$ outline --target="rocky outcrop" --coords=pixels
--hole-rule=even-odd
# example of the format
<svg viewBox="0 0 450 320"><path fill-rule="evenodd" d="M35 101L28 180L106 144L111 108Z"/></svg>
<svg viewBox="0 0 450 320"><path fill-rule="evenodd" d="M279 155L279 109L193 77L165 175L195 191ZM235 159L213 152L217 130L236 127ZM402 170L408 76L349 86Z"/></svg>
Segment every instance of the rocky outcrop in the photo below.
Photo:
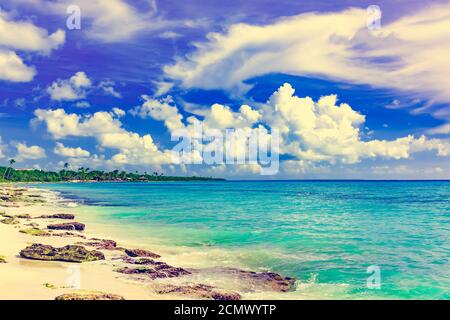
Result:
<svg viewBox="0 0 450 320"><path fill-rule="evenodd" d="M4 256L0 255L0 263L7 263L6 258Z"/></svg>
<svg viewBox="0 0 450 320"><path fill-rule="evenodd" d="M75 219L75 216L73 214L57 213L56 214L48 215L42 215L36 218L49 219L58 219L71 220Z"/></svg>
<svg viewBox="0 0 450 320"><path fill-rule="evenodd" d="M104 260L105 258L104 253L97 251L90 251L82 246L74 245L68 245L64 247L60 248L55 248L51 246L47 245L38 244L34 244L20 251L20 256L27 259L37 260L52 261L77 262L76 263L88 262L100 260Z"/></svg>
<svg viewBox="0 0 450 320"><path fill-rule="evenodd" d="M30 222L32 223L25 223L24 226L28 226L33 228L37 228L40 226L38 225L40 224L36 223Z"/></svg>
<svg viewBox="0 0 450 320"><path fill-rule="evenodd" d="M268 286L275 291L286 292L295 290L295 286L296 280L295 278L287 277L282 276L276 273L270 272L251 272L239 270L239 274L249 278L253 281L263 283Z"/></svg>
<svg viewBox="0 0 450 320"><path fill-rule="evenodd" d="M32 217L28 214L18 214L20 215L16 215L15 217L21 219L31 219Z"/></svg>
<svg viewBox="0 0 450 320"><path fill-rule="evenodd" d="M286 292L295 290L296 278L285 277L273 272L257 272L249 271L233 268L213 268L211 269L202 270L202 272L209 273L220 274L221 277L227 277L234 281L237 281L243 289L250 291L259 290L267 290L281 292Z"/></svg>
<svg viewBox="0 0 450 320"><path fill-rule="evenodd" d="M211 286L203 284L193 284L191 285L180 285L182 286L173 285L159 286L155 291L159 294L168 294L180 296L187 296L193 298L203 299L222 300L240 300L242 296L238 293L215 288Z"/></svg>
<svg viewBox="0 0 450 320"><path fill-rule="evenodd" d="M69 293L61 295L56 297L55 300L73 301L90 300L126 300L121 296L113 294L97 292L93 292L89 293L90 292L86 293Z"/></svg>
<svg viewBox="0 0 450 320"><path fill-rule="evenodd" d="M124 248L117 247L117 243L116 242L112 240L102 239L92 238L90 242L84 242L79 244L82 244L88 246L94 247L98 249L111 250L121 250Z"/></svg>
<svg viewBox="0 0 450 320"><path fill-rule="evenodd" d="M47 226L48 229L53 230L73 230L82 231L85 229L85 225L81 223L77 222L69 222L71 223L52 224Z"/></svg>
<svg viewBox="0 0 450 320"><path fill-rule="evenodd" d="M1 207L12 208L20 208L20 205L19 205L15 203L7 204L9 203L1 203L0 201L0 205Z"/></svg>
<svg viewBox="0 0 450 320"><path fill-rule="evenodd" d="M156 258L160 258L161 256L155 253L151 252L147 250L139 249L125 249L125 252L128 256L133 257L143 257Z"/></svg>
<svg viewBox="0 0 450 320"><path fill-rule="evenodd" d="M19 224L19 221L14 217L8 217L1 219L0 222L1 223L10 225Z"/></svg>
<svg viewBox="0 0 450 320"><path fill-rule="evenodd" d="M126 258L123 258L123 261L127 263L139 265L151 265L157 263L155 260L148 258L136 258L136 259L128 257L124 257Z"/></svg>
<svg viewBox="0 0 450 320"><path fill-rule="evenodd" d="M144 275L148 276L152 280L160 278L171 278L178 277L191 274L190 272L182 268L176 267L171 266L163 262L155 261L150 261L152 262L147 262L146 267L142 267L132 268L129 267L119 268L114 271L124 274L131 275Z"/></svg>
<svg viewBox="0 0 450 320"><path fill-rule="evenodd" d="M56 233L52 233L52 236L59 237L75 237L85 239L87 238L83 235L78 233L68 232L63 232L59 233L55 232Z"/></svg>

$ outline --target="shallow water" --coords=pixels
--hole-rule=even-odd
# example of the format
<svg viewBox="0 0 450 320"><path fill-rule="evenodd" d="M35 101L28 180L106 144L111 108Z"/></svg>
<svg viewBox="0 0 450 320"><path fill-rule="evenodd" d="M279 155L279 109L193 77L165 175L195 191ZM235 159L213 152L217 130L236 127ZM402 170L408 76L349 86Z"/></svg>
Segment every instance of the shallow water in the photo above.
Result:
<svg viewBox="0 0 450 320"><path fill-rule="evenodd" d="M83 203L78 210L97 227L108 229L109 233L141 243L155 244L170 250L169 258L194 266L236 266L259 270L270 270L300 279L297 292L286 294L286 298L300 298L363 299L367 298L424 299L450 299L450 182L440 181L427 182L345 181L266 181L252 182L228 181L220 182L113 183L45 184L37 186L59 191L71 201ZM367 288L368 266L378 266L380 270L381 289Z"/></svg>

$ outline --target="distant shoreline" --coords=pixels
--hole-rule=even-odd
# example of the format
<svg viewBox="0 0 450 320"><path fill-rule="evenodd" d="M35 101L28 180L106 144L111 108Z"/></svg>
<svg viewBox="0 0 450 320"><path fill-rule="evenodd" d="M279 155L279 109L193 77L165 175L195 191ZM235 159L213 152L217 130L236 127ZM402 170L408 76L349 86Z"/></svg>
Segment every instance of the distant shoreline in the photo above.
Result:
<svg viewBox="0 0 450 320"><path fill-rule="evenodd" d="M450 182L450 179L430 180L431 179L421 180L402 180L398 179L394 180L376 180L370 179L366 180L362 179L303 179L305 180L296 179L263 180L242 180L238 179L238 180L219 178L214 178L210 179L194 179L172 180L160 180L138 181L129 181L107 180L98 181L92 180L57 181L10 181L0 180L0 184L55 184L53 183L64 184L89 183L115 183L119 184L136 183L153 183L176 182L248 182L252 183L265 182L271 182L275 183L280 182L329 182L354 182L359 183L370 182L377 183L388 182L397 183L416 182L420 183L427 182Z"/></svg>
<svg viewBox="0 0 450 320"><path fill-rule="evenodd" d="M75 183L84 182L88 183L93 182L132 182L187 181L221 181L225 179L220 178L196 176L166 176L162 173L154 172L150 174L146 172L142 173L137 172L133 173L129 172L116 170L112 171L92 170L82 167L77 170L72 170L64 169L57 172L53 171L46 171L35 169L15 169L10 166L8 167L0 167L0 182L23 182L27 183L44 182L50 182L54 183L63 182L70 182Z"/></svg>

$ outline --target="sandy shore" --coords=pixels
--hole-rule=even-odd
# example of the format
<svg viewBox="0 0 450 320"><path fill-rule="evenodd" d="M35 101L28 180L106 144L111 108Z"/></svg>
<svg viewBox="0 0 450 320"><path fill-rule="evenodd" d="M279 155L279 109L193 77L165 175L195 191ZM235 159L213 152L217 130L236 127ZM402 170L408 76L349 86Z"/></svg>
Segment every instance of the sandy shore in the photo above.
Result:
<svg viewBox="0 0 450 320"><path fill-rule="evenodd" d="M0 299L52 299L71 292L85 298L88 293L106 293L129 299L242 299L260 298L265 291L282 293L294 290L295 280L272 273L264 272L257 273L236 269L192 270L166 264L163 257L149 256L147 251L135 254L115 243L113 247L103 247L104 243L93 234L89 234L89 225L84 231L70 230L49 230L48 225L75 222L84 223L76 217L72 220L44 217L69 212L57 194L45 190L5 184L0 186L0 262L2 258L6 263L0 263ZM20 252L33 244L40 244L60 248L69 245L81 246L88 251L100 252L105 258L97 261L79 263L60 261L43 261L21 257ZM24 230L35 230L38 235L23 233ZM153 248L137 248L151 251Z"/></svg>

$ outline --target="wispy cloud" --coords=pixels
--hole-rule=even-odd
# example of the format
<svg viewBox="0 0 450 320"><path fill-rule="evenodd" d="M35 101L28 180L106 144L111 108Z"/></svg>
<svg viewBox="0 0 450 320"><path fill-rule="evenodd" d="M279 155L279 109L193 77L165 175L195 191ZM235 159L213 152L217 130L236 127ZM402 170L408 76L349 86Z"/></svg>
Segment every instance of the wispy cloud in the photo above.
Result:
<svg viewBox="0 0 450 320"><path fill-rule="evenodd" d="M368 16L365 9L352 8L340 12L322 13L306 13L283 19L269 25L251 25L243 23L231 25L224 33L210 33L205 42L197 43L195 50L184 57L179 57L176 63L165 67L165 76L185 88L219 89L243 91L249 88L244 80L271 73L282 73L331 79L356 84L367 84L375 87L392 89L407 95L412 99L432 100L436 103L450 103L450 72L450 45L450 4L441 4L417 11L412 14L382 25L381 29L372 31L366 27Z"/></svg>
<svg viewBox="0 0 450 320"><path fill-rule="evenodd" d="M195 24L187 20L168 19L162 14L158 12L158 7L155 0L139 2L139 6L131 1L119 0L57 0L53 1L39 0L13 0L13 4L31 7L42 13L57 15L61 15L65 14L68 7L74 5L80 7L82 26L81 31L88 37L94 40L106 43L114 43L128 41L140 34L145 33L154 33L162 31L169 36L173 36L177 33L168 31L166 29L175 29L181 26L188 27Z"/></svg>
<svg viewBox="0 0 450 320"><path fill-rule="evenodd" d="M108 80L102 81L97 84L84 72L80 71L74 74L73 76L68 79L58 79L51 84L46 90L51 99L55 101L73 101L85 99L87 95L95 91L99 91L103 94L117 98L121 98L121 94L114 89L115 82ZM79 102L74 106L81 108L89 107L91 105L86 101Z"/></svg>

